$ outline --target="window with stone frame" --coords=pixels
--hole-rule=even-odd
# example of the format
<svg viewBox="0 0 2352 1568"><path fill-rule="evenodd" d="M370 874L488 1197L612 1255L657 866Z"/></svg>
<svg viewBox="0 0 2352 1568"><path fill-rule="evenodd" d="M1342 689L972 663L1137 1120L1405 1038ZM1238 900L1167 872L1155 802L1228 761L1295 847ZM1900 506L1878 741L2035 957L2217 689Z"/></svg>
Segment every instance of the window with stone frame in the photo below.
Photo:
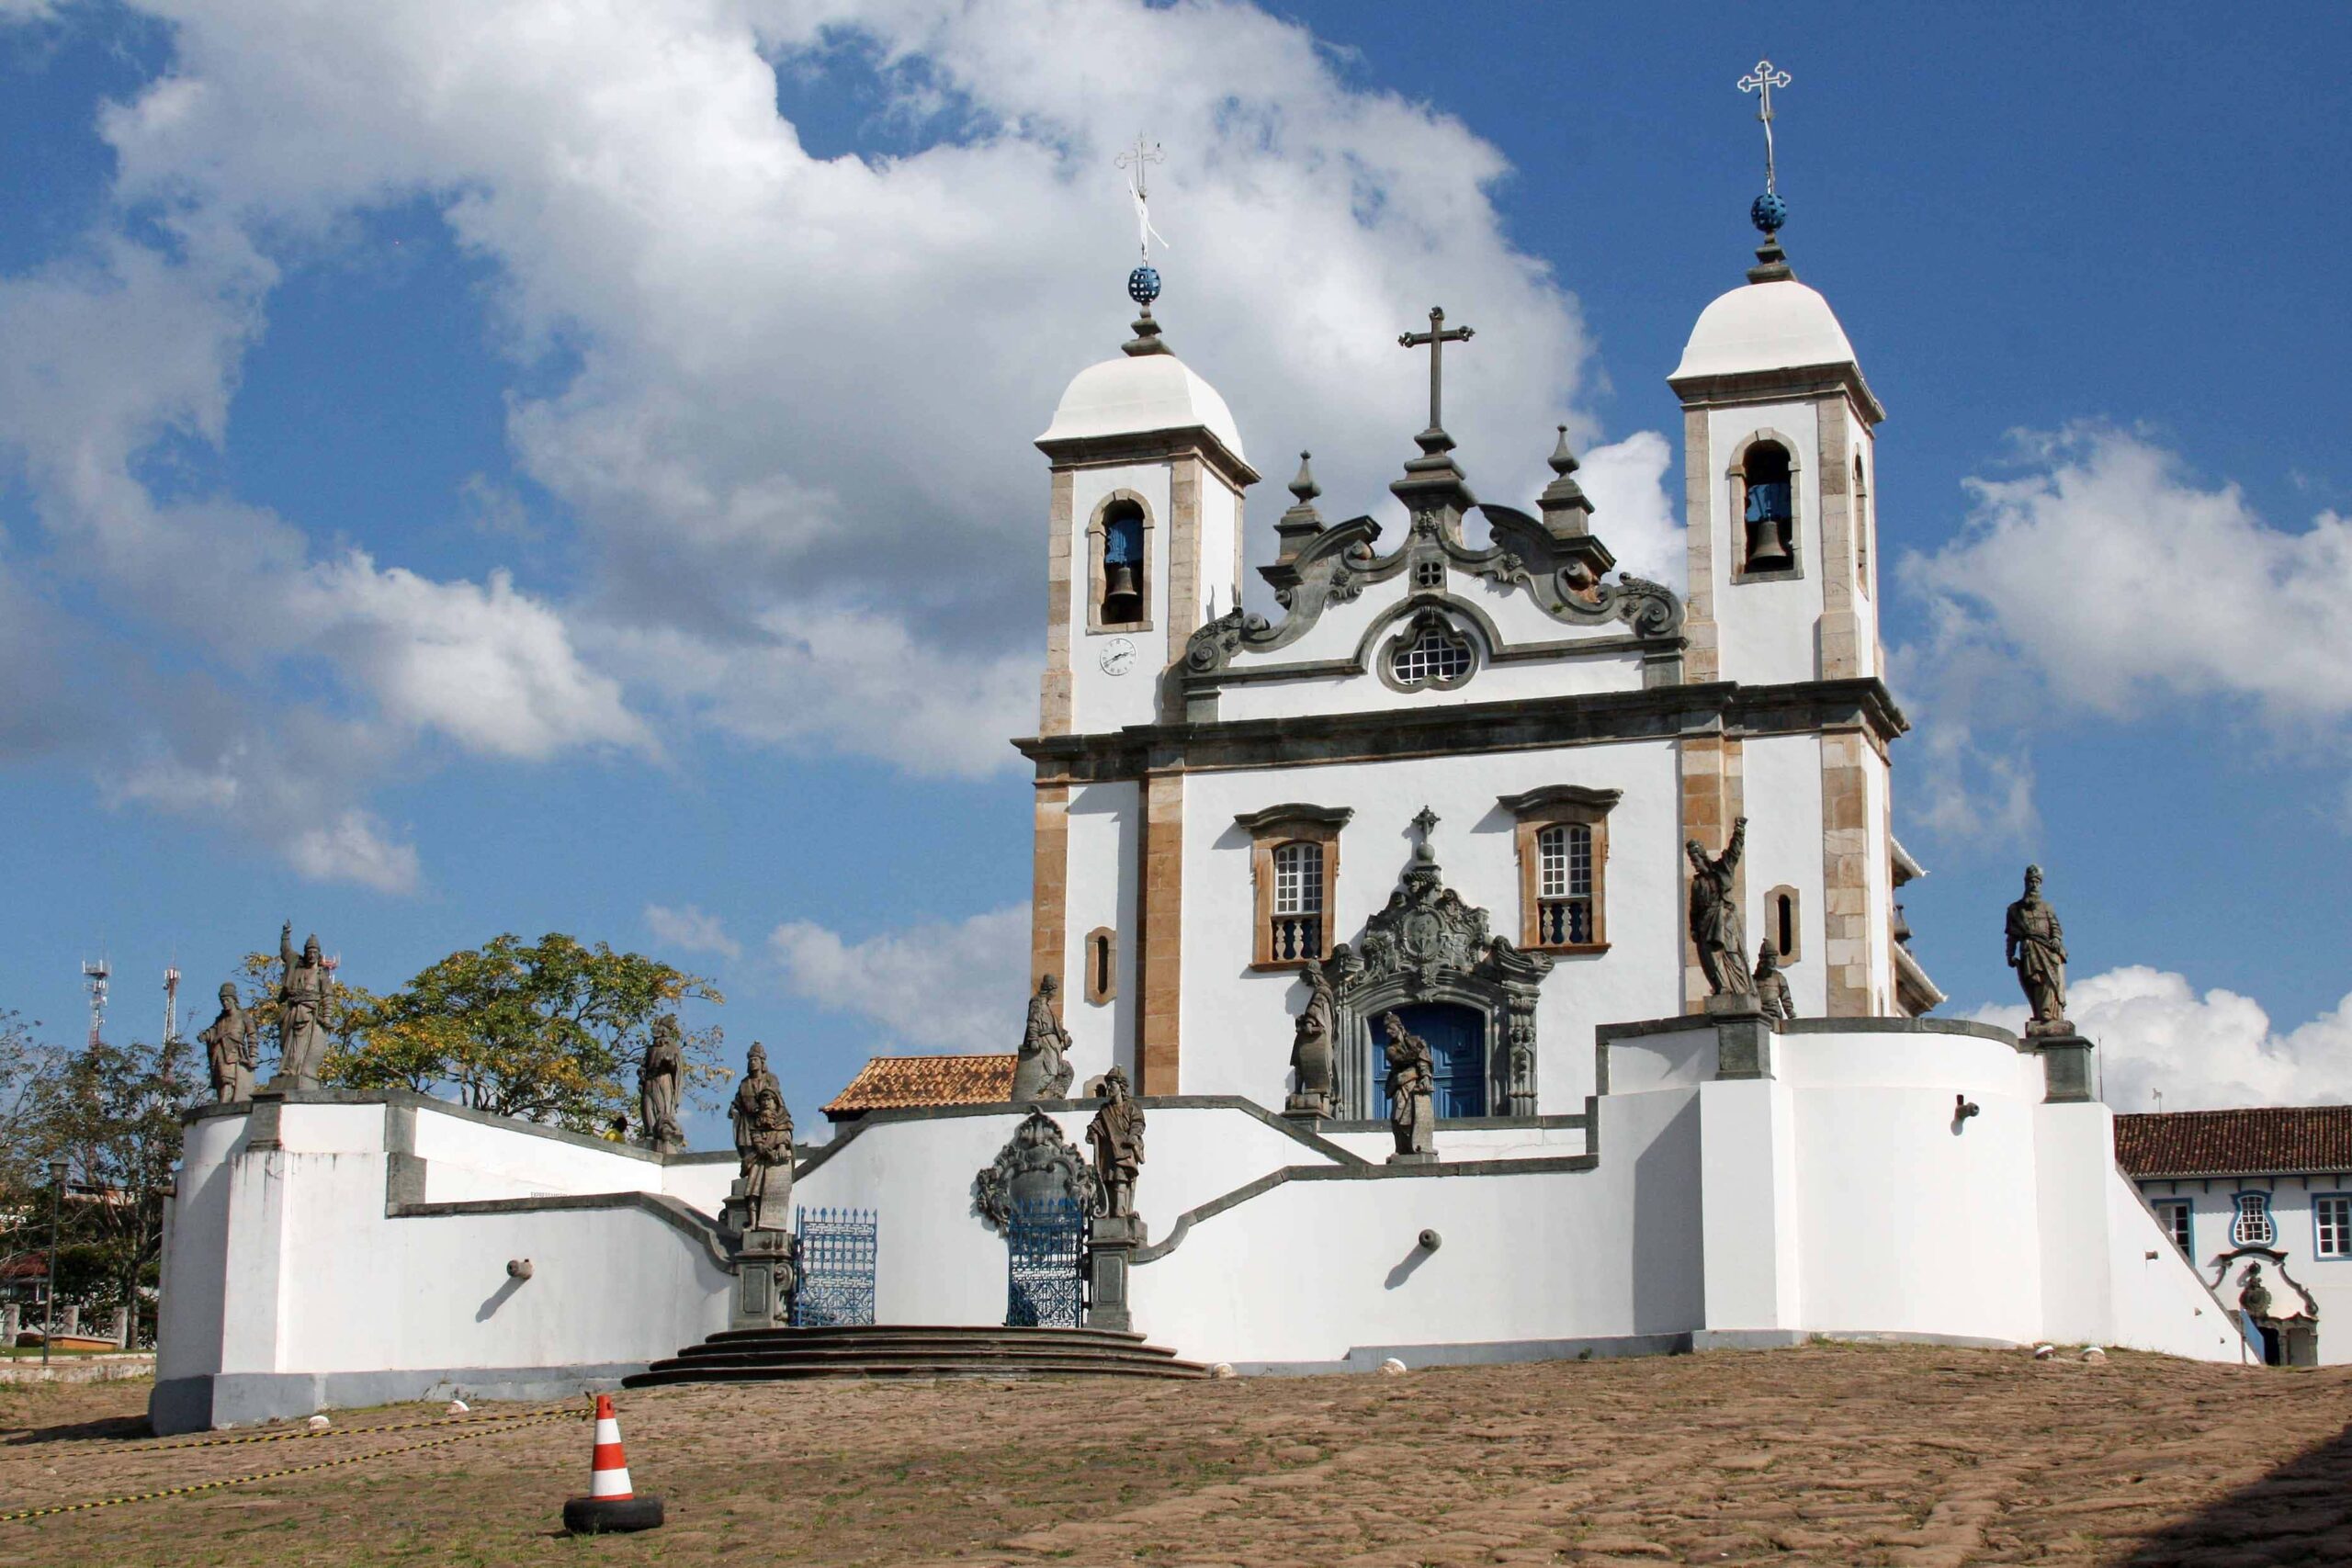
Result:
<svg viewBox="0 0 2352 1568"><path fill-rule="evenodd" d="M1290 969L1330 955L1339 862L1339 834L1352 810L1292 803L1238 816L1236 820L1251 837L1255 913L1251 966L1262 969Z"/></svg>
<svg viewBox="0 0 2352 1568"><path fill-rule="evenodd" d="M1150 630L1151 586L1149 581L1151 518L1142 498L1128 491L1118 491L1102 501L1089 527L1088 627L1090 632Z"/></svg>
<svg viewBox="0 0 2352 1568"><path fill-rule="evenodd" d="M1599 953L1608 948L1605 893L1608 818L1622 793L1560 784L1499 799L1517 819L1516 840L1521 869L1522 948L1556 953Z"/></svg>
<svg viewBox="0 0 2352 1568"><path fill-rule="evenodd" d="M2234 1195L2235 1215L2232 1228L2232 1245L2239 1247L2270 1247L2275 1244L2277 1233L2270 1211L2269 1193L2262 1191L2243 1191Z"/></svg>
<svg viewBox="0 0 2352 1568"><path fill-rule="evenodd" d="M2174 1245L2186 1256L2193 1257L2193 1223L2191 1203L2185 1200L2157 1201L2152 1205Z"/></svg>
<svg viewBox="0 0 2352 1568"><path fill-rule="evenodd" d="M1442 615L1430 610L1416 617L1400 636L1389 642L1384 669L1390 684L1401 690L1450 689L1464 683L1476 670L1476 653L1470 637Z"/></svg>
<svg viewBox="0 0 2352 1568"><path fill-rule="evenodd" d="M2316 1197L2313 1201L2314 1220L2314 1257L2326 1258L2352 1258L2352 1195L2329 1194Z"/></svg>

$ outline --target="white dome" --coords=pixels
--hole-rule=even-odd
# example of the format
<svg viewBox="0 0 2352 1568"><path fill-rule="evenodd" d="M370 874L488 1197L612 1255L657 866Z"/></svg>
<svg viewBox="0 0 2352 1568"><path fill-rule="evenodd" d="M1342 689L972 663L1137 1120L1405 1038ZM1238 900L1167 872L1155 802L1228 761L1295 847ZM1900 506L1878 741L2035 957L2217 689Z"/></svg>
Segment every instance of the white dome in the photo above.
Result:
<svg viewBox="0 0 2352 1568"><path fill-rule="evenodd" d="M1070 382L1039 443L1201 428L1214 435L1237 460L1247 461L1234 419L1222 396L1170 353L1114 357L1084 369Z"/></svg>
<svg viewBox="0 0 2352 1568"><path fill-rule="evenodd" d="M1694 326L1679 365L1668 379L1826 366L1858 366L1853 349L1826 300L1817 291L1792 279L1743 285L1721 296L1703 310Z"/></svg>

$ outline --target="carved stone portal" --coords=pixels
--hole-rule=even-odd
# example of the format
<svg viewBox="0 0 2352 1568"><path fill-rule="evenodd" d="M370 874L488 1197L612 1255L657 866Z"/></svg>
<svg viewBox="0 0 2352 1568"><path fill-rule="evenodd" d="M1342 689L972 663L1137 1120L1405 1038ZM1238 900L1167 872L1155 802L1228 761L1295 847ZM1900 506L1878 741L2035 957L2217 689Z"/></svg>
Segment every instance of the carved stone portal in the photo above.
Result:
<svg viewBox="0 0 2352 1568"><path fill-rule="evenodd" d="M1336 1001L1340 1100L1345 1116L1359 1120L1372 1116L1374 1028L1384 1012L1416 1002L1453 1002L1476 1010L1484 1020L1488 1115L1535 1115L1537 1097L1536 1007L1540 984L1553 965L1549 955L1521 950L1489 929L1490 916L1446 886L1429 840L1437 820L1426 808L1416 820L1419 841L1389 904L1369 919L1356 944L1337 944L1327 965Z"/></svg>
<svg viewBox="0 0 2352 1568"><path fill-rule="evenodd" d="M1067 1142L1056 1122L1041 1111L1032 1111L989 1165L976 1174L972 1187L975 1212L994 1230L1007 1231L1014 1205L1066 1198L1077 1201L1082 1213L1092 1214L1102 1211L1102 1186L1087 1156Z"/></svg>

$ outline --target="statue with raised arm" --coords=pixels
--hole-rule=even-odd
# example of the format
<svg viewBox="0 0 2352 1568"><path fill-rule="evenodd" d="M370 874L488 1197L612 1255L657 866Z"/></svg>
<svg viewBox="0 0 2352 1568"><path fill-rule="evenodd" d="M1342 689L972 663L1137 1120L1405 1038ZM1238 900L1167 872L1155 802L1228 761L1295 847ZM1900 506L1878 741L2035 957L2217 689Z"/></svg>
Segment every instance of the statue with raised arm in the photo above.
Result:
<svg viewBox="0 0 2352 1568"><path fill-rule="evenodd" d="M793 1182L793 1123L763 1044L755 1042L747 1053L746 1070L729 1111L740 1164L735 1196L744 1201L745 1231L777 1229L789 1202Z"/></svg>
<svg viewBox="0 0 2352 1568"><path fill-rule="evenodd" d="M1029 1001L1023 1038L1019 1048L1010 1099L1016 1104L1066 1098L1075 1072L1065 1057L1073 1042L1054 1011L1057 982L1050 972L1040 977L1036 990Z"/></svg>
<svg viewBox="0 0 2352 1568"><path fill-rule="evenodd" d="M683 1067L682 1038L675 1014L665 1013L656 1018L640 1065L640 1141L656 1150L675 1150L684 1144L678 1116Z"/></svg>
<svg viewBox="0 0 2352 1568"><path fill-rule="evenodd" d="M1336 1005L1332 987L1319 961L1309 958L1303 966L1301 977L1309 989L1306 1004L1296 1019L1291 1063L1297 1084L1284 1109L1288 1114L1324 1117L1332 1113L1336 1066L1335 1037Z"/></svg>
<svg viewBox="0 0 2352 1568"><path fill-rule="evenodd" d="M223 1103L250 1100L254 1087L257 1055L256 1032L251 1019L239 1005L237 988L233 983L223 983L219 993L220 1010L214 1022L198 1036L206 1048L215 1102Z"/></svg>
<svg viewBox="0 0 2352 1568"><path fill-rule="evenodd" d="M2062 928L2053 908L2041 897L2043 874L2040 865L2028 865L2024 874L2024 895L2008 907L2006 919L2005 958L2015 971L2032 1014L2025 1029L2029 1034L2069 1034L2074 1028L2064 1016L2066 953Z"/></svg>
<svg viewBox="0 0 2352 1568"><path fill-rule="evenodd" d="M1102 1194L1102 1213L1125 1218L1134 1214L1134 1196L1140 1166L1144 1161L1145 1113L1132 1097L1125 1070L1114 1065L1102 1079L1101 1105L1086 1130L1086 1141L1092 1146L1094 1164Z"/></svg>
<svg viewBox="0 0 2352 1568"><path fill-rule="evenodd" d="M1779 1021L1792 1020L1794 1016L1792 993L1786 977L1778 965L1778 951L1770 941L1767 941L1759 946L1753 975L1753 985L1765 1018Z"/></svg>
<svg viewBox="0 0 2352 1568"><path fill-rule="evenodd" d="M1391 1104L1390 1116L1396 1148L1391 1162L1434 1157L1435 1086L1435 1060L1426 1041L1406 1029L1398 1014L1392 1010L1383 1015L1382 1023L1385 1037L1384 1055L1387 1069L1386 1087Z"/></svg>
<svg viewBox="0 0 2352 1568"><path fill-rule="evenodd" d="M1687 841L1685 850L1692 868L1688 924L1698 959L1713 995L1753 995L1755 983L1745 961L1743 929L1737 907L1735 880L1738 863L1743 852L1747 818L1736 818L1728 843L1720 855L1711 859L1696 838Z"/></svg>
<svg viewBox="0 0 2352 1568"><path fill-rule="evenodd" d="M281 930L282 978L279 992L280 1059L272 1088L314 1090L326 1046L325 1019L330 1000L331 972L322 956L316 933L309 936L299 957L290 942L291 920L285 922Z"/></svg>

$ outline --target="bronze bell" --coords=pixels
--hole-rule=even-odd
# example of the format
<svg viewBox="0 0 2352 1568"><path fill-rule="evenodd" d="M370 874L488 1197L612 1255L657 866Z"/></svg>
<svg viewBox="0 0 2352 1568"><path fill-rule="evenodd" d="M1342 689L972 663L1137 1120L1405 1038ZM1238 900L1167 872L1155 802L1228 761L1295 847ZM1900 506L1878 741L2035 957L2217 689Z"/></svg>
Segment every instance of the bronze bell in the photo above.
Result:
<svg viewBox="0 0 2352 1568"><path fill-rule="evenodd" d="M1141 621L1144 613L1135 569L1131 562L1122 559L1108 563L1105 573L1105 588L1102 606L1102 618L1108 623L1126 623Z"/></svg>
<svg viewBox="0 0 2352 1568"><path fill-rule="evenodd" d="M1750 572L1785 570L1794 567L1794 559L1782 537L1783 521L1768 516L1747 522L1748 546L1745 570Z"/></svg>

